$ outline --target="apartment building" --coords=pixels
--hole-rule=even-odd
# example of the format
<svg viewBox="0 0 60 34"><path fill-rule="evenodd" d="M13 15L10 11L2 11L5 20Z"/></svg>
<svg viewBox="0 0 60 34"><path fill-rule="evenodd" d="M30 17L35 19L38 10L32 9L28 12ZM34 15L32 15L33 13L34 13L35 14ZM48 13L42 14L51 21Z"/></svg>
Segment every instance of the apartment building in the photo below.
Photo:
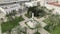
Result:
<svg viewBox="0 0 60 34"><path fill-rule="evenodd" d="M52 13L56 13L60 14L60 0L51 0L53 1L49 1L44 5L49 9L54 9L54 12Z"/></svg>
<svg viewBox="0 0 60 34"><path fill-rule="evenodd" d="M40 5L40 1L38 0L33 0L30 2L26 2L25 5L27 7L31 7L35 6Z"/></svg>
<svg viewBox="0 0 60 34"><path fill-rule="evenodd" d="M18 2L25 1L30 1L28 0L0 0L0 4L3 3L1 4L5 3L3 4L8 3Z"/></svg>
<svg viewBox="0 0 60 34"><path fill-rule="evenodd" d="M3 10L4 8L5 13L8 13L14 10L19 11L17 10L22 8L20 4L22 4L24 2L29 2L31 0L0 0L0 6Z"/></svg>
<svg viewBox="0 0 60 34"><path fill-rule="evenodd" d="M41 6L44 6L51 10L52 9L54 9L53 13L55 13L56 15L56 13L60 14L60 0L41 0L40 3Z"/></svg>

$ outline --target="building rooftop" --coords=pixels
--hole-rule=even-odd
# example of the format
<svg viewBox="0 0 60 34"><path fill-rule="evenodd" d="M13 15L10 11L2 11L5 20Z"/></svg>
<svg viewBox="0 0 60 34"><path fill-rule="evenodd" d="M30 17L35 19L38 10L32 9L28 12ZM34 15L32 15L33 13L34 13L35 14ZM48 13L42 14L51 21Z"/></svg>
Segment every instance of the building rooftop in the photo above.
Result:
<svg viewBox="0 0 60 34"><path fill-rule="evenodd" d="M14 2L25 1L30 1L28 0L0 0L0 4L3 3L9 3Z"/></svg>

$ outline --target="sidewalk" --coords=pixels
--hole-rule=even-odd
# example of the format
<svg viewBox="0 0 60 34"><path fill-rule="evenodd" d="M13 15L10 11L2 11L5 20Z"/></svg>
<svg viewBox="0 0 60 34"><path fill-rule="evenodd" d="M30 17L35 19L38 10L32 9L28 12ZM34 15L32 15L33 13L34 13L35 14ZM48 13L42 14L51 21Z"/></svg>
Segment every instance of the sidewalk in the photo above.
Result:
<svg viewBox="0 0 60 34"><path fill-rule="evenodd" d="M42 21L46 18L43 17L38 19L37 18L33 18L35 19L40 23L42 27L45 27L47 24Z"/></svg>
<svg viewBox="0 0 60 34"><path fill-rule="evenodd" d="M26 13L22 14L22 16L25 20L19 23L22 27L23 27L27 26L25 24L25 22L29 20L31 18L27 18L27 17L23 15ZM41 26L45 27L47 24L43 22L42 21L46 18L43 17L39 19L38 19L34 17L34 19L35 19L40 22ZM42 34L51 34L43 28L40 28L39 32ZM32 33L32 32L31 31L31 33Z"/></svg>
<svg viewBox="0 0 60 34"><path fill-rule="evenodd" d="M42 28L40 28L39 32L42 34L51 34L49 32Z"/></svg>

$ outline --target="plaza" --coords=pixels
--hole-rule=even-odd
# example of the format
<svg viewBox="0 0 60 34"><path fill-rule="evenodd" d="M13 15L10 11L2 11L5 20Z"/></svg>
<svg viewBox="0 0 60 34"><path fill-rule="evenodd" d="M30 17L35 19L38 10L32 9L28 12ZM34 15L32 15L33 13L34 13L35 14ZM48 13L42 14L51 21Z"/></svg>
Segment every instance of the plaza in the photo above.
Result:
<svg viewBox="0 0 60 34"><path fill-rule="evenodd" d="M56 27L56 26L58 26L60 23L59 23L60 21L59 20L60 20L59 16L60 17L60 0L0 0L0 21L2 22L0 23L0 34L34 34L35 33L38 32L39 34L54 34L55 33L56 34L58 32L58 34L60 29L59 29L60 27ZM55 30L52 29L56 27L56 29ZM27 17L26 15L28 15ZM28 18L30 16L30 18ZM52 32L52 30L54 31ZM48 31L51 30L51 31ZM51 20L51 19L53 19ZM52 26L50 27L50 26ZM56 30L56 29L58 29ZM56 31L58 31L56 32ZM26 15L25 14L26 14ZM50 18L51 18L51 19ZM56 20L57 19L57 20ZM57 20L58 20L58 21ZM48 24L47 23L48 23ZM46 28L47 28L47 29Z"/></svg>

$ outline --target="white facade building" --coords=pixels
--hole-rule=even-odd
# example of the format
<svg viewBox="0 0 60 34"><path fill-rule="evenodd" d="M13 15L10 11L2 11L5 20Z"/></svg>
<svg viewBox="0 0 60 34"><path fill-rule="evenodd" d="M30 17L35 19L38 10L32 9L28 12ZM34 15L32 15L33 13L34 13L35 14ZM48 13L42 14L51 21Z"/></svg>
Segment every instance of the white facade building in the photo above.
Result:
<svg viewBox="0 0 60 34"><path fill-rule="evenodd" d="M0 6L3 10L4 8L5 14L7 12L8 13L12 11L13 10L19 10L17 9L21 8L19 4L9 4L11 5L6 5Z"/></svg>
<svg viewBox="0 0 60 34"><path fill-rule="evenodd" d="M4 13L8 13L14 10L15 10L19 11L17 10L23 7L20 6L21 1L22 3L28 1L29 1L31 0L0 0L0 6L3 10L4 8Z"/></svg>
<svg viewBox="0 0 60 34"><path fill-rule="evenodd" d="M37 1L33 1L31 2L27 2L24 4L28 7L38 6L37 5Z"/></svg>
<svg viewBox="0 0 60 34"><path fill-rule="evenodd" d="M51 9L54 9L53 13L55 13L55 14L57 13L60 14L60 0L43 0L43 1L42 0L40 1L41 6L44 6L51 10ZM48 4L49 2L53 4ZM54 4L54 3L56 3ZM55 4L57 4L55 5ZM58 2L57 2L58 1Z"/></svg>
<svg viewBox="0 0 60 34"><path fill-rule="evenodd" d="M1 4L6 3L11 3L15 2L26 1L30 1L28 0L0 0L0 4L3 3Z"/></svg>
<svg viewBox="0 0 60 34"><path fill-rule="evenodd" d="M40 1L38 0L34 0L30 2L26 2L25 5L25 6L30 7L37 6L39 1L40 4Z"/></svg>

